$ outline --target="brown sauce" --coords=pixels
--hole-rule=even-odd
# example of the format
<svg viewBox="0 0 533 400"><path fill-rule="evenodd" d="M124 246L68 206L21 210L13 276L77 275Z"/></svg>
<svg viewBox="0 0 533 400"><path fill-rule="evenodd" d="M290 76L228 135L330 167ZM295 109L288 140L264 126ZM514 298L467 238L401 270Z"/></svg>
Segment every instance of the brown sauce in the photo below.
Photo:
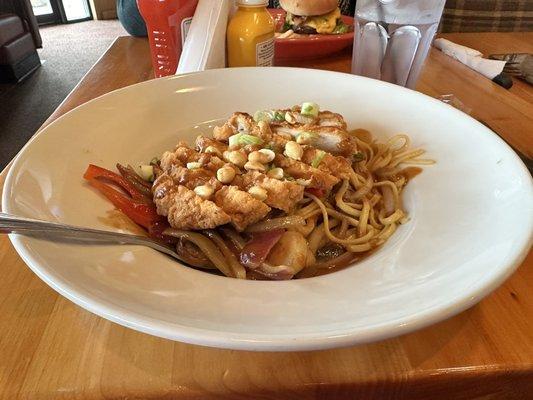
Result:
<svg viewBox="0 0 533 400"><path fill-rule="evenodd" d="M146 232L140 227L132 221L124 214L118 209L114 209L106 212L106 216L102 217L97 217L97 219L105 225L113 228L122 230L126 231L130 233L139 235L146 236Z"/></svg>
<svg viewBox="0 0 533 400"><path fill-rule="evenodd" d="M354 266L354 264L361 261L373 253L373 249L369 251L364 253L360 253L354 254L352 258L347 259L342 262L333 264L327 268L323 268L317 269L316 273L311 276L319 276L323 275L342 270L350 266Z"/></svg>
<svg viewBox="0 0 533 400"><path fill-rule="evenodd" d="M372 141L372 135L369 130L358 128L360 129L356 129L349 131L349 133L355 136L362 141L369 143Z"/></svg>
<svg viewBox="0 0 533 400"><path fill-rule="evenodd" d="M340 262L331 264L328 268L316 268L316 266L311 266L306 268L296 275L293 279L301 279L324 275L338 271L342 270L348 267L355 266L355 264L360 262L372 254L377 248L363 253L359 253L353 254L353 257L344 259Z"/></svg>
<svg viewBox="0 0 533 400"><path fill-rule="evenodd" d="M418 175L424 171L419 167L412 166L404 168L400 172L397 174L405 177L407 181L409 181L413 178Z"/></svg>

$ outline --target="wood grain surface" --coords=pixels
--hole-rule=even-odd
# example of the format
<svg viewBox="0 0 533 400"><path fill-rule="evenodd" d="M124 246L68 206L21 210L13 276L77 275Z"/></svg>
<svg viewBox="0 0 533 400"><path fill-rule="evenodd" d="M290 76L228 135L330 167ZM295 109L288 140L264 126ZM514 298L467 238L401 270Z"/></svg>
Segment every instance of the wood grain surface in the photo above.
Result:
<svg viewBox="0 0 533 400"><path fill-rule="evenodd" d="M285 353L247 352L207 348L160 339L122 327L89 313L57 294L32 273L15 252L6 236L0 236L0 399L381 399L449 399L520 400L533 399L533 253L529 254L517 272L497 290L474 307L451 319L411 334L369 345L325 351ZM433 96L452 93L507 140L528 155L533 152L533 111L531 87L519 86L513 91L507 91L434 50L426 64L418 89ZM128 37L118 39L46 123L80 104L115 89L152 78L147 41ZM452 40L489 52L533 51L533 35L526 34L453 34ZM350 64L348 52L328 59L295 63L309 67L347 71ZM5 170L0 176L0 184L5 179Z"/></svg>
<svg viewBox="0 0 533 400"><path fill-rule="evenodd" d="M416 89L431 96L454 94L471 113L473 117L480 119L508 141L514 147L528 157L533 158L533 91L531 85L517 79L513 79L514 85L510 90L506 90L464 65L452 59L436 49L432 49ZM516 52L533 53L533 31L523 33L471 33L445 34L441 36L460 44L477 49L485 54ZM335 56L319 60L283 61L279 65L317 68L349 73L351 65L351 53L347 51Z"/></svg>

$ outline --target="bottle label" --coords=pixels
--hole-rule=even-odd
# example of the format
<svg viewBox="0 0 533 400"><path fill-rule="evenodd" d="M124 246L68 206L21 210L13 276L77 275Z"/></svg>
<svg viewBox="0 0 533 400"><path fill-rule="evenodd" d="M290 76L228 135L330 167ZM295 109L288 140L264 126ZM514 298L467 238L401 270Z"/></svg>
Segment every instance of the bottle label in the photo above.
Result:
<svg viewBox="0 0 533 400"><path fill-rule="evenodd" d="M181 33L182 47L184 44L189 31L191 23L193 18L191 17L187 18L184 18L181 23Z"/></svg>
<svg viewBox="0 0 533 400"><path fill-rule="evenodd" d="M269 39L269 40L257 43L256 48L256 66L273 66L274 54L274 38Z"/></svg>

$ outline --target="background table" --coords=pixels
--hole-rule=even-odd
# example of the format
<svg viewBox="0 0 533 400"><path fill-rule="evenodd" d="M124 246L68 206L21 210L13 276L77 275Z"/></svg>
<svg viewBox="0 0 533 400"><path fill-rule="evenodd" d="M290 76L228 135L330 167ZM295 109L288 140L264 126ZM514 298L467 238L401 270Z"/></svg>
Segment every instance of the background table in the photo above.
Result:
<svg viewBox="0 0 533 400"><path fill-rule="evenodd" d="M119 326L87 312L57 294L36 277L24 264L15 252L6 236L0 236L0 399L7 399L221 399L410 399L533 399L533 253L529 254L519 269L506 283L476 306L451 319L411 334L369 345L325 351L284 353L260 353L213 349L174 342L150 336ZM433 49L425 68L418 89L430 95L455 94L475 116L489 125L516 148L531 157L533 150L533 89L520 82L507 91ZM50 118L47 123L74 107L102 94L152 77L147 40L125 37L118 39ZM533 34L491 34L445 34L451 40L491 53L513 51L533 52ZM290 65L349 71L350 53L343 53L329 59L290 63ZM5 178L5 170L0 176L0 184Z"/></svg>

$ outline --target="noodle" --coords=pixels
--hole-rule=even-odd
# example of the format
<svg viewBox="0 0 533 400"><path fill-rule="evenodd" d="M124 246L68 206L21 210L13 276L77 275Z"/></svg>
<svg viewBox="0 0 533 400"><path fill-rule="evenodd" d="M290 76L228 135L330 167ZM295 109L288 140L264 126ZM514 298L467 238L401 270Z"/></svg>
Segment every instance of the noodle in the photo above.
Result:
<svg viewBox="0 0 533 400"><path fill-rule="evenodd" d="M362 204L360 204L349 202L343 202L350 207L359 211L362 210Z"/></svg>
<svg viewBox="0 0 533 400"><path fill-rule="evenodd" d="M217 269L205 255L201 250L200 250L191 242L179 240L176 246L176 251L185 262L195 267L205 269ZM191 246L198 250L193 253Z"/></svg>
<svg viewBox="0 0 533 400"><path fill-rule="evenodd" d="M343 239L336 237L331 233L330 228L328 211L323 203L315 196L311 194L306 195L310 197L318 204L322 212L323 218L323 224L325 235L333 242L341 244L350 244L354 243L354 240L357 241L357 239ZM340 218L346 218L342 214L338 214L342 217ZM330 210L333 211L335 210Z"/></svg>
<svg viewBox="0 0 533 400"><path fill-rule="evenodd" d="M307 226L311 217L316 227L307 235L309 250L316 255L319 249L328 243L335 243L344 247L346 251L341 256L324 261L317 261L313 269L319 270L331 266L340 261L346 261L358 254L368 252L383 244L396 230L398 225L407 221L408 217L402 208L401 191L408 181L399 165L406 163L413 164L430 164L434 161L419 158L425 151L421 149L411 149L411 140L407 135L401 134L393 136L385 144L373 141L371 135L365 131L352 132L356 137L357 145L365 157L361 161L354 163L352 172L347 179L343 179L329 198L321 199L311 193L306 193L306 197L312 199L311 203L294 212L307 220ZM299 276L310 276L307 272ZM316 220L318 212L321 220Z"/></svg>
<svg viewBox="0 0 533 400"><path fill-rule="evenodd" d="M306 224L305 219L301 216L296 215L287 216L278 218L269 219L265 221L262 221L248 227L245 231L251 233L256 232L260 232L269 231L277 229L297 228L302 226Z"/></svg>
<svg viewBox="0 0 533 400"><path fill-rule="evenodd" d="M351 196L351 200L354 201L359 199L368 194L371 190L373 186L373 178L371 174L369 174L369 176L365 182L363 186L356 190L354 194ZM357 175L352 171L351 181L354 186L358 186L353 183L355 178L356 179L357 179L355 175Z"/></svg>
<svg viewBox="0 0 533 400"><path fill-rule="evenodd" d="M296 210L296 215L299 215L303 217L301 218L307 218L311 215L315 215L313 214L319 209L314 202L313 203L311 199L311 203L307 206L297 211Z"/></svg>
<svg viewBox="0 0 533 400"><path fill-rule="evenodd" d="M349 224L353 226L357 226L359 223L357 220L347 215L345 215L338 211L330 207L328 207L327 209L326 207L327 214L333 217L342 221L342 220L346 220Z"/></svg>
<svg viewBox="0 0 533 400"><path fill-rule="evenodd" d="M411 140L407 134L397 134L384 141L377 141L367 130L359 129L337 135L344 141L332 150L331 145L316 147L311 143L319 143L313 135L329 135L330 131L319 131L320 115L306 118L314 123L299 124L291 123L287 113L299 114L298 107L289 111L284 110L258 115L268 119L259 121L244 113L236 113L218 133L224 137L219 139L215 130L214 139L200 137L202 143L213 144L196 151L188 148L173 161L185 176L194 176L193 183L184 178L176 185L185 185L185 192L202 206L217 209L197 217L197 209L188 212L187 225L180 225L182 218L167 216L170 224L197 231L166 229L164 234L179 238L177 252L183 260L198 268L215 268L225 275L242 279L288 279L314 276L344 267L384 244L409 217L402 205L402 190L422 169L405 165L430 165L435 161L421 158L426 150L411 147ZM137 176L131 167L122 169L143 192L154 193L153 199L147 199L161 216L156 193L160 174L166 174L163 157L161 163L153 165L156 181L152 186ZM298 136L283 134L281 127L310 135L300 144ZM225 149L219 158L207 153L208 147ZM236 193L232 198L222 191L230 188ZM340 115L329 113L327 118L339 118L345 123ZM171 190L162 190L159 194L166 196ZM166 175L172 184L177 177ZM232 200L230 208L222 200ZM221 173L229 168L232 174ZM226 138L227 129L232 136ZM343 156L336 155L337 149Z"/></svg>
<svg viewBox="0 0 533 400"><path fill-rule="evenodd" d="M346 237L346 235L348 228L348 224L346 220L344 218L341 223L340 230L339 228L338 235L339 237L344 238Z"/></svg>
<svg viewBox="0 0 533 400"><path fill-rule="evenodd" d="M365 252L371 250L373 247L369 244L371 243L366 243L362 244L356 245L351 245L347 246L347 250L351 252L356 253Z"/></svg>
<svg viewBox="0 0 533 400"><path fill-rule="evenodd" d="M420 172L415 167L402 169L402 164L430 164L434 161L420 158L424 150L411 148L411 140L407 135L401 134L393 136L385 142L376 142L368 131L357 130L353 132L360 154L357 161L353 162L351 171L332 190L329 195L320 197L311 191L307 191L291 213L264 220L247 227L243 236L231 228L224 227L220 229L225 238L229 239L237 251L242 251L247 242L247 234L271 231L280 229L298 232L306 238L309 257L313 257L311 262L298 272L296 277L300 278L318 275L326 271L341 268L385 243L394 233L399 225L408 221L408 216L402 209L401 192L411 177ZM208 259L226 275L246 278L246 271L233 252L226 245L223 238L214 231L206 231L211 241L199 234L188 234L187 239L194 243L204 251ZM278 275L290 273L289 266L274 266L265 262L258 274L273 279L280 279ZM248 277L257 275L252 271Z"/></svg>
<svg viewBox="0 0 533 400"><path fill-rule="evenodd" d="M239 233L232 229L228 228L221 228L220 230L232 243L236 250L241 251L244 247L246 243L246 241Z"/></svg>
<svg viewBox="0 0 533 400"><path fill-rule="evenodd" d="M396 154L410 147L410 143L411 143L409 136L404 134L399 134L392 136L387 142L390 147L391 153ZM403 145L399 146L400 147L394 149L393 144L399 140L403 140L404 141Z"/></svg>
<svg viewBox="0 0 533 400"><path fill-rule="evenodd" d="M370 205L368 200L364 199L363 203L363 207L359 221L358 230L359 235L363 235L366 233L370 210Z"/></svg>
<svg viewBox="0 0 533 400"><path fill-rule="evenodd" d="M384 228L377 236L377 237L383 241L387 240L394 232L396 230L396 226L395 224L391 224Z"/></svg>
<svg viewBox="0 0 533 400"><path fill-rule="evenodd" d="M322 247L326 244L326 237L324 228L322 223L314 229L308 238L308 246L310 251L314 254L316 254L317 250ZM338 220L332 220L330 226L332 228L338 225L341 222Z"/></svg>
<svg viewBox="0 0 533 400"><path fill-rule="evenodd" d="M378 230L382 228L382 224L378 221L376 219L376 212L374 208L371 208L370 210L369 217L369 221L372 226Z"/></svg>
<svg viewBox="0 0 533 400"><path fill-rule="evenodd" d="M301 226L296 226L292 229L294 229L299 232L305 237L309 236L309 235L313 230L315 228L318 217L317 215L310 216L312 217L307 218L307 222L305 225Z"/></svg>
<svg viewBox="0 0 533 400"><path fill-rule="evenodd" d="M390 225L398 221L403 218L404 215L402 210L400 209L396 209L393 214L387 217L379 217L380 221L383 225Z"/></svg>
<svg viewBox="0 0 533 400"><path fill-rule="evenodd" d="M342 185L336 194L335 197L337 207L338 207L347 214L351 215L352 216L357 217L361 215L361 211L351 206L344 202L343 198L349 185L348 179L344 179Z"/></svg>
<svg viewBox="0 0 533 400"><path fill-rule="evenodd" d="M224 256L214 243L203 235L199 233L169 228L164 231L164 234L182 239L188 240L198 246L217 268L225 275L231 277L235 277Z"/></svg>
<svg viewBox="0 0 533 400"><path fill-rule="evenodd" d="M210 237L212 241L216 244L228 262L230 267L233 271L234 276L239 279L246 279L246 272L243 266L239 261L235 255L227 246L222 238L215 231L211 230L206 230L205 234Z"/></svg>

